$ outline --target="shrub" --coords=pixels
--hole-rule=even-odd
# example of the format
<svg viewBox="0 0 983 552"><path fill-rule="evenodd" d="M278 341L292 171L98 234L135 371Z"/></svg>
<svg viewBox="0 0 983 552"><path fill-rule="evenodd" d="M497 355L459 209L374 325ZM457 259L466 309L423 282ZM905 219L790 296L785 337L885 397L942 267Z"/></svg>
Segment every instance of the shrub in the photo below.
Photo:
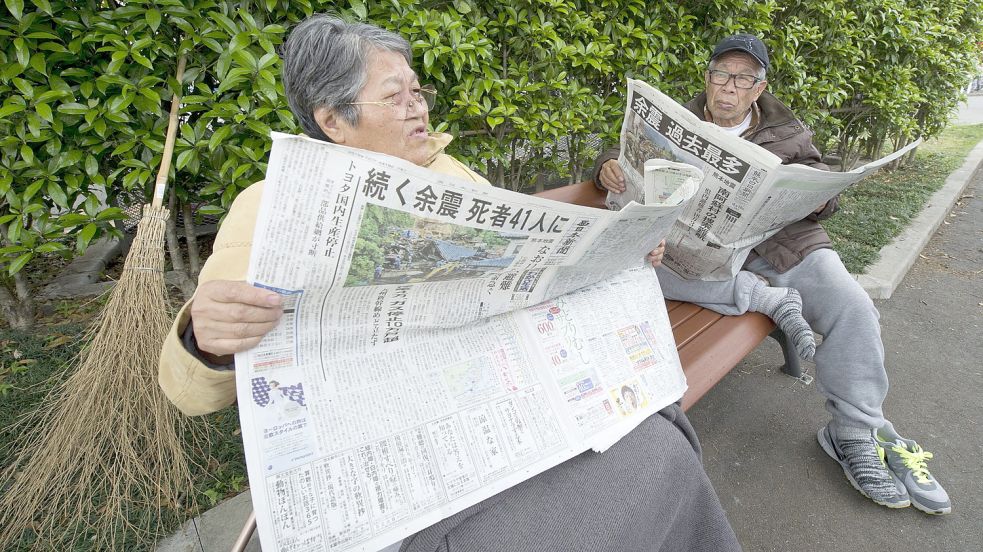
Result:
<svg viewBox="0 0 983 552"><path fill-rule="evenodd" d="M979 59L983 26L979 0L893 0L757 2L687 0L656 4L641 0L513 0L497 3L468 0L357 0L341 5L313 0L244 2L169 0L124 3L5 0L0 12L0 247L0 305L11 323L30 324L30 287L21 272L48 254L73 255L113 227L121 211L106 207L146 199L162 152L166 113L173 90L184 92L169 204L193 228L196 214L222 215L240 190L263 177L270 146L269 131L298 131L282 94L277 49L291 25L315 12L332 11L395 30L410 39L421 78L436 85L441 95L431 119L436 128L459 136L449 151L483 172L497 185L525 191L541 188L546 174L577 182L585 177L600 143L616 140L623 115L625 77L647 80L682 103L702 89L702 75L713 44L728 33L749 32L763 36L773 54L770 88L815 130L822 148L850 160L941 132ZM185 270L173 225L169 233L172 267ZM183 83L174 82L174 68L182 52L190 57ZM196 238L189 233L188 277L197 272Z"/></svg>

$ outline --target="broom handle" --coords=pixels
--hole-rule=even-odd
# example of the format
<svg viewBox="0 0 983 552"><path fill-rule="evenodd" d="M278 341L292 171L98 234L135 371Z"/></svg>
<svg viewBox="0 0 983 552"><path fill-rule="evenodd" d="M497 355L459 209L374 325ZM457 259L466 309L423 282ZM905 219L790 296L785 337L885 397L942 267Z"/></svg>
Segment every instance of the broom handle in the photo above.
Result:
<svg viewBox="0 0 983 552"><path fill-rule="evenodd" d="M165 143L160 166L156 180L152 204L156 208L161 207L166 187L178 124L178 115L180 104L182 81L187 57L183 54L179 57L176 75L178 88L174 93L172 98Z"/></svg>

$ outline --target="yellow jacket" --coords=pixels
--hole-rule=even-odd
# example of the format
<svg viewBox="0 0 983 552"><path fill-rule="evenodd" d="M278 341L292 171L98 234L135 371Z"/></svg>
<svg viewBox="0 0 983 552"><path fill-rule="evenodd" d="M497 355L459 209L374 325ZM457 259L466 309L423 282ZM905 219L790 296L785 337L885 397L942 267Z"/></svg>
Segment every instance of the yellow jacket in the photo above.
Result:
<svg viewBox="0 0 983 552"><path fill-rule="evenodd" d="M191 299L180 311L163 345L159 362L159 382L166 396L186 415L200 415L216 411L233 403L236 397L234 370L213 370L185 349L181 337L189 322ZM206 262L199 276L199 284L213 280L245 280L247 272L255 224L262 193L263 182L258 182L239 194L233 204L216 237L211 255ZM448 134L432 134L430 138L431 156L424 166L434 171L479 183L489 184L486 180L459 161L442 152L453 138Z"/></svg>

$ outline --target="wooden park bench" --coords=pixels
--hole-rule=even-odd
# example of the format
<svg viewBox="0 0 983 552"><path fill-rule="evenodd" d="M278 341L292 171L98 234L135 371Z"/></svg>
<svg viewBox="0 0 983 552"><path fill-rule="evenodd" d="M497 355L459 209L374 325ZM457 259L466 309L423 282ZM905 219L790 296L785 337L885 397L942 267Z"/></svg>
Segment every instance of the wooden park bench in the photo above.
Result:
<svg viewBox="0 0 983 552"><path fill-rule="evenodd" d="M785 362L781 370L792 377L802 378L801 367L794 348L785 335L764 315L752 312L739 316L726 316L690 303L674 301L666 301L667 308L682 367L687 378L688 389L683 399L683 408L687 409L694 404L767 337L774 337L781 345ZM579 205L604 209L605 192L599 189L590 180L541 192L537 196Z"/></svg>

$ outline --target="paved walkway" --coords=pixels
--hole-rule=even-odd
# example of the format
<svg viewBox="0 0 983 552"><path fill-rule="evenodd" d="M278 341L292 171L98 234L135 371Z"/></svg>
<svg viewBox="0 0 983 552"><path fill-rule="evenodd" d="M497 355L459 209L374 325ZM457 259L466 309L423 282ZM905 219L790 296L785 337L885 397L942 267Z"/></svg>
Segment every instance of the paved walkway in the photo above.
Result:
<svg viewBox="0 0 983 552"><path fill-rule="evenodd" d="M967 102L960 104L956 119L958 124L976 124L983 123L983 94L978 93L968 97Z"/></svg>
<svg viewBox="0 0 983 552"><path fill-rule="evenodd" d="M827 417L815 385L805 385L779 372L782 356L777 344L768 339L688 413L704 445L704 463L745 550L868 551L910 549L978 552L983 549L983 497L979 482L983 480L983 403L979 394L983 386L983 321L983 171L972 172L983 163L983 144L979 145L961 171L957 171L907 233L883 252L879 276L861 280L873 297L891 297L878 303L892 387L884 411L902 433L917 440L936 455L930 467L953 497L953 514L933 518L911 508L897 512L878 506L859 495L845 479L839 466L824 454L816 442L816 432ZM251 508L247 492L216 507L159 545L161 552L225 551L230 548ZM957 121L962 124L983 123L983 96L974 96ZM261 550L255 536L247 551Z"/></svg>

